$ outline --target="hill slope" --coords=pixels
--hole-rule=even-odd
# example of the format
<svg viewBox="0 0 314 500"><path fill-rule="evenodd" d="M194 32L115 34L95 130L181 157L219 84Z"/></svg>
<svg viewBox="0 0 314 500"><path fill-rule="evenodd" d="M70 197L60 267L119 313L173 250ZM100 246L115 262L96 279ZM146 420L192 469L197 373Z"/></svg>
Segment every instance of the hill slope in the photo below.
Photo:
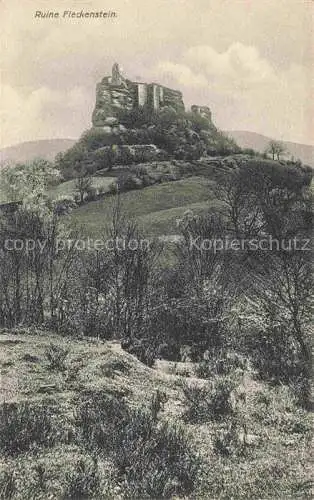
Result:
<svg viewBox="0 0 314 500"><path fill-rule="evenodd" d="M121 202L123 210L128 214L128 217L136 219L140 228L144 229L146 236L159 236L167 234L174 234L177 230L176 223L176 219L182 217L185 211L191 209L199 214L209 208L209 180L202 177L195 176L187 179L183 179L175 182L165 183L140 190L131 191L121 194ZM101 236L104 228L110 219L112 212L113 198L105 198L105 199L85 204L73 211L68 219L70 223L73 227L82 229L83 234L97 238Z"/></svg>
<svg viewBox="0 0 314 500"><path fill-rule="evenodd" d="M61 139L41 140L20 143L0 150L0 164L6 161L11 161L15 162L22 161L28 161L36 157L43 157L51 160L60 152L66 151L76 143L75 139ZM271 139L271 138L254 132L227 130L224 132L234 139L240 147L247 148L252 148L257 150L263 152ZM290 142L288 141L282 141L289 151L289 156L293 156L297 159L300 158L303 163L310 165L314 167L314 146Z"/></svg>
<svg viewBox="0 0 314 500"><path fill-rule="evenodd" d="M75 144L76 140L74 139L59 139L43 140L26 142L20 143L0 150L0 164L7 161L12 162L22 162L29 161L36 157L44 158L52 161L59 152L62 152L68 149Z"/></svg>
<svg viewBox="0 0 314 500"><path fill-rule="evenodd" d="M245 148L252 148L263 153L266 148L268 144L272 139L271 138L257 133L246 131L228 131L230 130L224 132L234 139L240 147ZM314 167L314 146L290 142L288 141L281 141L288 151L287 158L292 157L296 159L300 159L304 163L313 167Z"/></svg>

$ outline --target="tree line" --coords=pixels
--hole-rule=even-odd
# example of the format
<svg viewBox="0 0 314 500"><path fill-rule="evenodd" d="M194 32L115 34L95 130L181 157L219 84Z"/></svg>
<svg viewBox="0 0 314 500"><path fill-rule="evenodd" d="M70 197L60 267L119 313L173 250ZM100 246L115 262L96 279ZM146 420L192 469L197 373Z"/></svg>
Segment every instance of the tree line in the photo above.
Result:
<svg viewBox="0 0 314 500"><path fill-rule="evenodd" d="M112 217L103 230L103 240L121 238L126 244L122 247L114 246L110 249L79 251L73 246L65 246L57 252L59 239L80 239L82 234L70 234L58 216L44 203L38 203L38 196L13 213L2 214L0 228L0 326L8 328L35 326L75 336L95 336L105 339L118 338L124 347L150 366L158 356L179 361L187 348L192 360L201 362L205 355L213 356L222 351L233 350L249 358L262 377L298 384L308 384L311 362L308 331L312 301L311 291L312 279L310 252L291 246L291 241L303 241L311 236L311 196L309 186L311 179L308 171L299 167L253 159L223 175L218 173L211 194L217 201L216 208L199 217L188 211L179 222L180 237L173 250L172 264L160 263L169 252L158 239L145 247L131 249L127 241L145 239L135 222L127 218L119 195L113 197ZM249 240L264 241L270 238L281 245L270 248L243 248L238 251L202 249L190 244L191 240ZM40 242L33 249L7 248L7 239Z"/></svg>

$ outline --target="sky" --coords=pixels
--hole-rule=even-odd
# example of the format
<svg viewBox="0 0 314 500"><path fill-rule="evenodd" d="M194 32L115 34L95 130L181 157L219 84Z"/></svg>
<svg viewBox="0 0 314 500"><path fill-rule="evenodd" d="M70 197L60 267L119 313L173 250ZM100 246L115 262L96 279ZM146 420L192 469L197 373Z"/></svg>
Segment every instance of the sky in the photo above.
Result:
<svg viewBox="0 0 314 500"><path fill-rule="evenodd" d="M77 138L91 126L91 115L95 100L95 84L111 72L112 64L117 61L122 66L125 76L133 80L158 82L182 90L186 105L196 104L207 105L212 109L214 123L221 129L254 131L277 139L314 145L314 0L57 0L0 0L0 26L1 34L0 57L0 148L26 141L57 138ZM62 18L64 10L81 11L115 11L118 18L100 19ZM35 11L52 11L61 13L59 19L35 18Z"/></svg>

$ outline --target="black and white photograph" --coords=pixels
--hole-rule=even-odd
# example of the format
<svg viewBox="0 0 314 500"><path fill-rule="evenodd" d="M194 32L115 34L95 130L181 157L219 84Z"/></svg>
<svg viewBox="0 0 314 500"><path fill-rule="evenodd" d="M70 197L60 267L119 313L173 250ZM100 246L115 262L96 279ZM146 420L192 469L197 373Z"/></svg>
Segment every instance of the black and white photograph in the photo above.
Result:
<svg viewBox="0 0 314 500"><path fill-rule="evenodd" d="M0 0L0 500L305 500L313 498L313 382L312 375L313 327L314 61L314 0Z"/></svg>

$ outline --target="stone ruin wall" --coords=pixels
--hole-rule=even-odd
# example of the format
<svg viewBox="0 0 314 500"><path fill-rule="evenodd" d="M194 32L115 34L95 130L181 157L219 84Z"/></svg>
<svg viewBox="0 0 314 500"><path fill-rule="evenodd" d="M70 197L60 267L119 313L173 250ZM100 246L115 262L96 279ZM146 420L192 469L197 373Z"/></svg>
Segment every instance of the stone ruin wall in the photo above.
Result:
<svg viewBox="0 0 314 500"><path fill-rule="evenodd" d="M92 125L95 127L101 127L110 131L112 126L119 126L117 118L119 110L123 109L130 110L140 106L147 106L155 110L161 109L164 107L171 107L178 111L184 111L185 108L181 91L168 88L158 84L154 83L133 82L123 77L117 62L112 67L112 75L103 78L101 82L97 84L96 91L96 102L92 117ZM197 113L211 121L211 113L208 107L193 105L191 111Z"/></svg>

